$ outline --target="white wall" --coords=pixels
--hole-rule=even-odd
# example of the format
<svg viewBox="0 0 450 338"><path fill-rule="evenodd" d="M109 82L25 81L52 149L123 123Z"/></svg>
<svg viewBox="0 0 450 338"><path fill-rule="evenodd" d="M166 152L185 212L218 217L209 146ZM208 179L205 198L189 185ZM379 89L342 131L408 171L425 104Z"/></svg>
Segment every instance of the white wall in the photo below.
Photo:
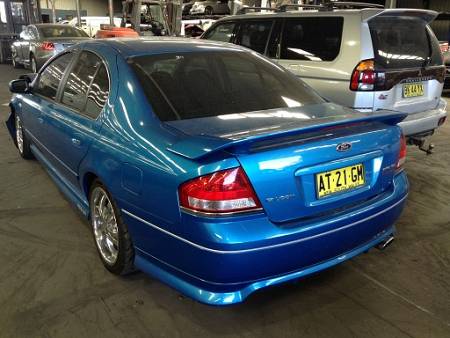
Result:
<svg viewBox="0 0 450 338"><path fill-rule="evenodd" d="M85 10L87 11L87 15L92 16L103 16L107 15L108 11L108 0L80 0L81 9ZM56 9L67 10L76 10L76 4L75 0L55 0L55 5ZM44 0L40 0L41 8L46 8L51 9L51 5L50 1Z"/></svg>

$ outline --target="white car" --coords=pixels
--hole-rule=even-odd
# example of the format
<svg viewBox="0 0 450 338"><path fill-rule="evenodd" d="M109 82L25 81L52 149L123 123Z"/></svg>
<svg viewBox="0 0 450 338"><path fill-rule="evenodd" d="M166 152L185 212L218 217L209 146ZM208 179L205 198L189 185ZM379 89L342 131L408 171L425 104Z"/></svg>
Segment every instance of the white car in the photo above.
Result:
<svg viewBox="0 0 450 338"><path fill-rule="evenodd" d="M81 29L82 29L91 37L95 37L96 33L100 28L100 25L105 24L110 24L110 18L107 16L84 16L82 17L81 18ZM122 18L114 18L114 24L116 27L120 27ZM71 20L70 20L69 24L75 26L77 25L77 19L76 17Z"/></svg>
<svg viewBox="0 0 450 338"><path fill-rule="evenodd" d="M227 17L218 21L202 35L203 39L216 40L238 44L254 50L274 60L298 76L325 98L345 106L365 112L373 112L389 110L409 113L406 119L399 124L410 143L422 146L426 137L434 133L446 120L446 103L441 97L444 81L445 68L437 39L428 24L437 16L436 12L427 10L370 8L356 10L336 9L322 6L319 10L300 10L278 9L273 12L244 14Z"/></svg>

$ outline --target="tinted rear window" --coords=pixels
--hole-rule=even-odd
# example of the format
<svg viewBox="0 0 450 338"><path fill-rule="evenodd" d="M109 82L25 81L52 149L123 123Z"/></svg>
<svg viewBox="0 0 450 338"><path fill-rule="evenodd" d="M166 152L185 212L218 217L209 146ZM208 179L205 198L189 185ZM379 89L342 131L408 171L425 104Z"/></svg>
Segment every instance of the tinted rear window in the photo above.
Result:
<svg viewBox="0 0 450 338"><path fill-rule="evenodd" d="M282 35L280 59L289 59L311 61L333 61L338 55L340 50L343 26L343 17L309 17L305 18L286 19Z"/></svg>
<svg viewBox="0 0 450 338"><path fill-rule="evenodd" d="M436 38L424 21L418 18L408 17L383 17L371 20L369 24L373 42L376 60L378 64L386 68L409 68L443 64L438 42Z"/></svg>
<svg viewBox="0 0 450 338"><path fill-rule="evenodd" d="M46 38L60 38L83 37L88 37L88 35L83 31L67 25L57 25L53 26L39 27L39 30L42 36Z"/></svg>
<svg viewBox="0 0 450 338"><path fill-rule="evenodd" d="M156 114L163 121L167 121L214 116L279 108L296 107L323 102L322 98L296 77L282 68L255 54L238 51L234 52L199 52L170 54L136 57L130 60L132 67L135 71Z"/></svg>

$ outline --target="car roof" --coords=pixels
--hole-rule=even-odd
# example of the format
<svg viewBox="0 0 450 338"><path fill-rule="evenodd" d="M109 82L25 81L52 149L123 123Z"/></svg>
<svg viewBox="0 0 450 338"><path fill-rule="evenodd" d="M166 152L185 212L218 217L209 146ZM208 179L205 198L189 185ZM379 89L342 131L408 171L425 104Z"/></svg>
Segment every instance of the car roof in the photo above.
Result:
<svg viewBox="0 0 450 338"><path fill-rule="evenodd" d="M248 49L232 44L206 40L169 37L144 37L142 38L127 38L97 39L85 42L86 46L98 44L102 44L110 46L117 50L125 58L136 56L164 54L168 53L185 52L196 52L208 50L225 51L233 50L238 51L246 50Z"/></svg>
<svg viewBox="0 0 450 338"><path fill-rule="evenodd" d="M268 18L302 17L353 17L357 16L361 18L361 20L367 21L369 19L381 14L386 15L430 16L432 19L426 19L430 22L438 13L432 10L401 8L390 9L372 8L363 8L361 9L346 9L324 10L296 10L278 11L256 12L252 12L231 16L227 16L217 21L220 22L231 20L242 20Z"/></svg>
<svg viewBox="0 0 450 338"><path fill-rule="evenodd" d="M220 20L245 19L267 17L297 17L320 16L361 16L362 12L378 13L383 11L383 9L370 9L356 9L334 10L330 11L308 10L291 10L276 12L278 11L254 12L249 12L249 13L230 16L223 18Z"/></svg>

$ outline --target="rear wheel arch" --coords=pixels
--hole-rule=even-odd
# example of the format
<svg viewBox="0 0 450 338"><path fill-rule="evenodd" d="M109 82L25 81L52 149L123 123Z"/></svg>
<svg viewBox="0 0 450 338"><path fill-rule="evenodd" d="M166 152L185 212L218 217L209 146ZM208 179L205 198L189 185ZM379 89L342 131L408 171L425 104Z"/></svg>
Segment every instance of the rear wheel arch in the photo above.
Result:
<svg viewBox="0 0 450 338"><path fill-rule="evenodd" d="M82 182L82 186L85 197L89 200L89 196L92 184L97 180L99 180L101 181L99 177L94 173L90 171L87 171L83 176Z"/></svg>

